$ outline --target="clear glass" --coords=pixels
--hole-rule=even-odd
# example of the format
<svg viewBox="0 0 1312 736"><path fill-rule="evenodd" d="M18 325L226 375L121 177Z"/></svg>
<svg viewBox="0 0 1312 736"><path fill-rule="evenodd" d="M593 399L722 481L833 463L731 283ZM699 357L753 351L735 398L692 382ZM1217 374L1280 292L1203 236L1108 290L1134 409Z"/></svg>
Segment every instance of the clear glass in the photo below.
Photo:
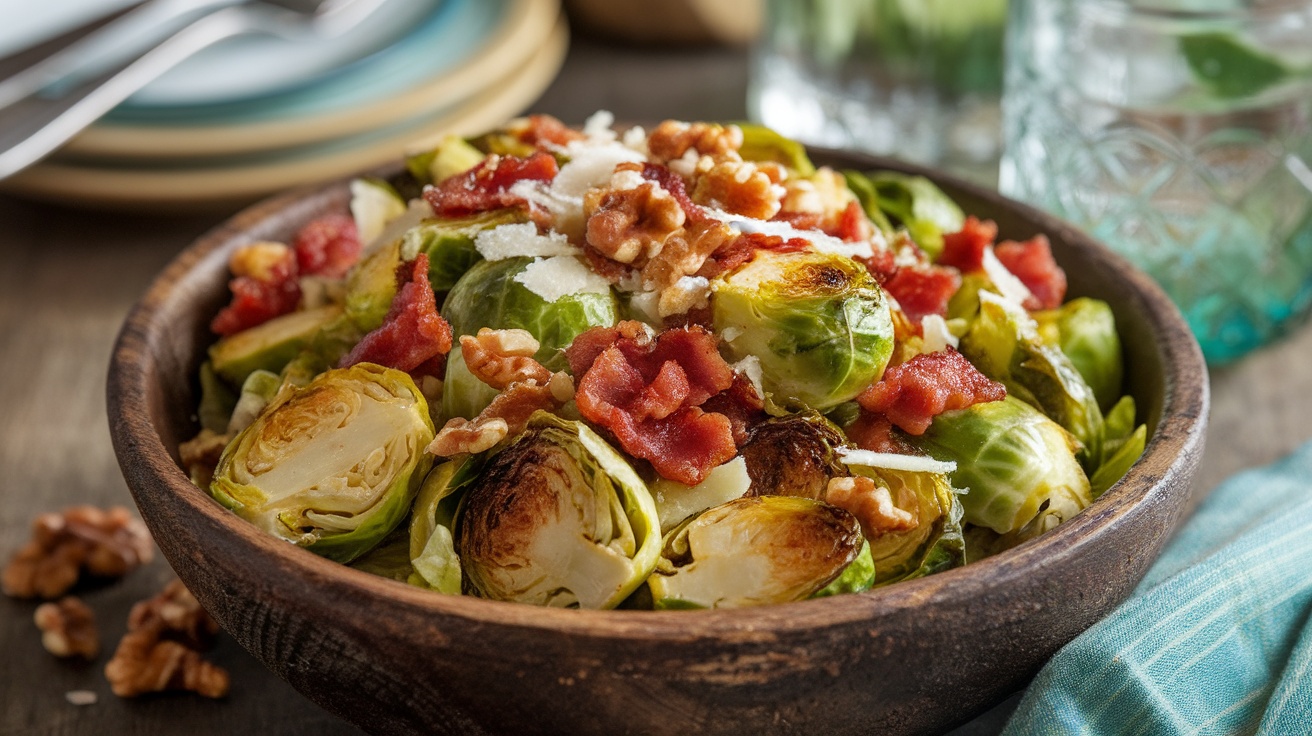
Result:
<svg viewBox="0 0 1312 736"><path fill-rule="evenodd" d="M1004 145L999 184L1002 192L1043 207L1084 228L1156 278L1181 308L1211 363L1236 359L1299 324L1312 306L1312 0L1156 0L1013 0L1009 15L1003 119Z"/></svg>
<svg viewBox="0 0 1312 736"><path fill-rule="evenodd" d="M1002 83L1002 44L1007 0L767 0L765 32L754 51L747 109L755 121L810 144L862 150L950 168L955 172L990 184L996 180L1001 141L999 102Z"/></svg>

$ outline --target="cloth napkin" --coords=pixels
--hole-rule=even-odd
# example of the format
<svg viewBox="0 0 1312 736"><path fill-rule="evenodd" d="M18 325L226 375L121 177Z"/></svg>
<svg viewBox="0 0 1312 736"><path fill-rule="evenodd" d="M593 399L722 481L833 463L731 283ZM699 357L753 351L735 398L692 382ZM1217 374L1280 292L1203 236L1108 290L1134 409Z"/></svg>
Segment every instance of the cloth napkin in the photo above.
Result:
<svg viewBox="0 0 1312 736"><path fill-rule="evenodd" d="M1065 734L1127 735L1190 734L1259 734L1263 736L1306 736L1312 733L1312 446L1310 442L1277 464L1240 473L1219 486L1184 525L1129 600L1057 653L1032 683L1003 732L1005 736Z"/></svg>

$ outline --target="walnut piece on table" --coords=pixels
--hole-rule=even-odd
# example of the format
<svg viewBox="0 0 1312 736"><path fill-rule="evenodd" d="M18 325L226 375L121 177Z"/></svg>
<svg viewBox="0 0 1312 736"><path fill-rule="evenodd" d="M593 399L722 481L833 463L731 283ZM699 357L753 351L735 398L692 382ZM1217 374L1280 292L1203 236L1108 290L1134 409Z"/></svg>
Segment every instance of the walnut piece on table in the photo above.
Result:
<svg viewBox="0 0 1312 736"><path fill-rule="evenodd" d="M154 598L137 603L129 614L128 630L105 669L105 675L116 695L123 698L164 691L192 691L209 698L221 698L229 692L230 680L227 671L203 659L199 650L210 648L218 631L218 626L181 582L175 580Z"/></svg>
<svg viewBox="0 0 1312 736"><path fill-rule="evenodd" d="M48 602L41 605L34 611L34 622L42 634L42 643L46 650L58 657L70 657L79 656L87 660L94 660L99 653L100 645L94 613L86 604L76 597L68 596L57 602Z"/></svg>
<svg viewBox="0 0 1312 736"><path fill-rule="evenodd" d="M41 514L34 522L31 540L14 555L0 577L0 585L6 594L20 598L57 599L75 585L83 571L102 578L119 578L153 559L153 545L147 528L125 508L115 507L108 510L83 505L68 508L58 513Z"/></svg>

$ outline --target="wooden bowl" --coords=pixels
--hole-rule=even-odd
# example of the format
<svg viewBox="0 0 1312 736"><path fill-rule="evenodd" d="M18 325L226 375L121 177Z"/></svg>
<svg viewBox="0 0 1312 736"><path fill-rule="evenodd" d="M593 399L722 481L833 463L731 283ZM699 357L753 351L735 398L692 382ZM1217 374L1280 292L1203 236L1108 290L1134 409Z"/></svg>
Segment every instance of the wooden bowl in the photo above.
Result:
<svg viewBox="0 0 1312 736"><path fill-rule="evenodd" d="M1002 236L1019 239L1046 232L1076 294L1101 297L1113 305L1125 348L1128 385L1151 432L1146 453L1125 478L1076 518L1034 541L964 568L864 593L753 609L667 612L558 610L432 593L341 566L260 532L215 503L179 470L177 446L195 434L196 370L211 339L206 324L226 300L226 261L231 250L255 239L285 240L305 221L329 211L345 211L349 196L345 182L279 197L244 211L199 240L172 262L126 319L113 354L108 384L108 414L118 460L143 516L172 567L221 625L266 665L319 705L373 733L788 733L807 734L932 733L962 722L1024 686L1050 655L1126 598L1178 522L1202 447L1208 404L1207 374L1197 345L1176 309L1157 286L1125 261L1061 221L977 187L894 161L817 151L815 161L841 167L897 169L930 175L969 212L997 221Z"/></svg>

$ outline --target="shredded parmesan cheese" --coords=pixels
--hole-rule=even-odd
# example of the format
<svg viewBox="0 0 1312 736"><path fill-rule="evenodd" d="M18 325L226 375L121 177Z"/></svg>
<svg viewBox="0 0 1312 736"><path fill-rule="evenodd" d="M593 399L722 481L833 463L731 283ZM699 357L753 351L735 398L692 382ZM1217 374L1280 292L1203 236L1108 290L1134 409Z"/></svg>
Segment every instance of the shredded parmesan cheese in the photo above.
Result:
<svg viewBox="0 0 1312 736"><path fill-rule="evenodd" d="M758 233L770 236L778 236L786 240L794 238L798 238L808 241L816 251L849 257L873 257L873 240L850 243L816 230L800 230L785 222L753 219L715 209L707 208L706 213L712 217L728 224L735 230L741 233Z"/></svg>
<svg viewBox="0 0 1312 736"><path fill-rule="evenodd" d="M766 395L763 385L763 371L759 357L752 355L748 355L735 363L731 364L731 368L735 371L745 376L753 386L759 396L765 397Z"/></svg>
<svg viewBox="0 0 1312 736"><path fill-rule="evenodd" d="M606 279L592 271L583 263L575 257L566 255L560 255L542 259L537 259L514 277L515 281L524 285L528 290L541 297L548 302L554 302L565 296L573 294L593 293L602 294L609 292L610 286Z"/></svg>
<svg viewBox="0 0 1312 736"><path fill-rule="evenodd" d="M959 339L949 331L947 323L941 316L934 314L923 316L921 321L922 331L924 340L925 352L939 352L944 350L948 347L957 348L959 344Z"/></svg>
<svg viewBox="0 0 1312 736"><path fill-rule="evenodd" d="M475 247L483 258L490 261L522 256L542 257L579 254L581 250L569 244L565 235L552 231L544 235L539 233L534 223L515 223L501 225L479 232L475 238Z"/></svg>
<svg viewBox="0 0 1312 736"><path fill-rule="evenodd" d="M710 283L705 277L685 276L659 293L658 314L662 318L677 314L684 314L693 309L707 306L710 294Z"/></svg>
<svg viewBox="0 0 1312 736"><path fill-rule="evenodd" d="M868 467L910 472L921 472L943 474L955 472L957 463L940 461L927 457L889 453L885 453L856 449L839 449L838 453L842 462L847 465Z"/></svg>
<svg viewBox="0 0 1312 736"><path fill-rule="evenodd" d="M1023 303L1032 296L1030 290L998 260L992 248L985 247L982 259L983 269L1004 298L1014 302L1023 312Z"/></svg>

